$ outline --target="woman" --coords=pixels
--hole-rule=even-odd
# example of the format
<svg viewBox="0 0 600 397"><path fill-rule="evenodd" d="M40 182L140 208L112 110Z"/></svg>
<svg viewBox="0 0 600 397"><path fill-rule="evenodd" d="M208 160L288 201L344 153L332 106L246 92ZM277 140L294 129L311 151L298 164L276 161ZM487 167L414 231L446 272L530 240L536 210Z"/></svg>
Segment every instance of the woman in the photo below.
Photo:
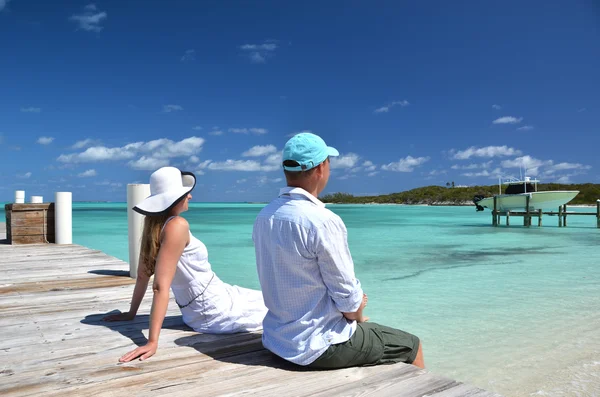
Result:
<svg viewBox="0 0 600 397"><path fill-rule="evenodd" d="M150 276L154 274L153 289L154 293L150 317L149 339L146 345L135 349L120 358L119 362L127 362L139 357L143 361L156 353L159 335L169 302L169 289L172 289L176 301L182 312L183 321L197 332L210 333L232 333L258 330L262 328L262 321L267 311L260 291L252 290L230 285L222 282L211 269L205 245L191 234L188 223L180 214L188 210L188 205L196 180L194 174L181 171L173 167L163 167L152 174L150 178L151 195L132 209L145 216L137 278L129 311L104 317L104 321L124 321L133 319L146 292Z"/></svg>

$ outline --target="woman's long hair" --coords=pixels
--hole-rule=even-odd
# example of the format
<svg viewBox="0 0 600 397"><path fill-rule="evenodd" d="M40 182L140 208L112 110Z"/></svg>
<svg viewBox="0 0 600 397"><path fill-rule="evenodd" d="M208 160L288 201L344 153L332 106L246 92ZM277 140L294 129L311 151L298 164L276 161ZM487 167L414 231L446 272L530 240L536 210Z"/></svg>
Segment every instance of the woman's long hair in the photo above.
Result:
<svg viewBox="0 0 600 397"><path fill-rule="evenodd" d="M157 215L155 216L145 216L144 225L141 243L140 258L145 267L145 272L148 276L152 276L155 271L156 260L160 247L161 239L160 239L163 226L168 218L168 215Z"/></svg>

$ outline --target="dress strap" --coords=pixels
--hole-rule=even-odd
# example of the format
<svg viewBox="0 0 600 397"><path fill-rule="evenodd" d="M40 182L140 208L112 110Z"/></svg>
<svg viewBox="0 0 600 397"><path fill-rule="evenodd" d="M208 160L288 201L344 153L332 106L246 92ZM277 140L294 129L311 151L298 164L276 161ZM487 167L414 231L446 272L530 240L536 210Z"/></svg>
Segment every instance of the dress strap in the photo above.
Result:
<svg viewBox="0 0 600 397"><path fill-rule="evenodd" d="M164 224L161 230L161 234L160 232L161 236L162 234L164 230L164 229L169 221L176 217L177 216L172 216L168 218L167 219Z"/></svg>

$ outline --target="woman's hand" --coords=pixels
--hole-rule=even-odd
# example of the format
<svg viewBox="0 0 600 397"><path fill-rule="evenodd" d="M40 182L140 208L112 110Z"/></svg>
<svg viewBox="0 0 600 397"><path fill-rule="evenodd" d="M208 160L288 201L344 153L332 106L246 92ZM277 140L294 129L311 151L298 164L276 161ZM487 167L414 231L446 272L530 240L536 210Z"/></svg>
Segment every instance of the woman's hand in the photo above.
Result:
<svg viewBox="0 0 600 397"><path fill-rule="evenodd" d="M136 315L130 312L123 312L125 313L118 312L120 313L110 315L103 317L103 321L111 322L118 321L129 321L134 319Z"/></svg>
<svg viewBox="0 0 600 397"><path fill-rule="evenodd" d="M145 346L141 346L130 352L122 356L119 360L119 362L128 362L133 360L139 357L140 361L146 360L155 354L158 346L156 342L148 342Z"/></svg>

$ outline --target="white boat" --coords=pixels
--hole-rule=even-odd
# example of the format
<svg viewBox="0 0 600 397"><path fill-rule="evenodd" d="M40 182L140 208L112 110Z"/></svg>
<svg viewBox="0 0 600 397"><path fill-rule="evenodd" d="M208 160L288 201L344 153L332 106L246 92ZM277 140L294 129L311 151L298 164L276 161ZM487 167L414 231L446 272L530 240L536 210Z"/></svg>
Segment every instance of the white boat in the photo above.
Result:
<svg viewBox="0 0 600 397"><path fill-rule="evenodd" d="M571 201L579 192L575 190L571 191L537 191L537 186L538 180L533 180L529 177L525 177L524 180L510 180L503 183L508 185L504 194L500 194L490 197L475 196L473 200L479 212L486 208L494 210L494 197L496 198L497 211L526 211L527 201L527 197L529 197L529 211L536 211L541 209L542 211L557 210L561 206Z"/></svg>

